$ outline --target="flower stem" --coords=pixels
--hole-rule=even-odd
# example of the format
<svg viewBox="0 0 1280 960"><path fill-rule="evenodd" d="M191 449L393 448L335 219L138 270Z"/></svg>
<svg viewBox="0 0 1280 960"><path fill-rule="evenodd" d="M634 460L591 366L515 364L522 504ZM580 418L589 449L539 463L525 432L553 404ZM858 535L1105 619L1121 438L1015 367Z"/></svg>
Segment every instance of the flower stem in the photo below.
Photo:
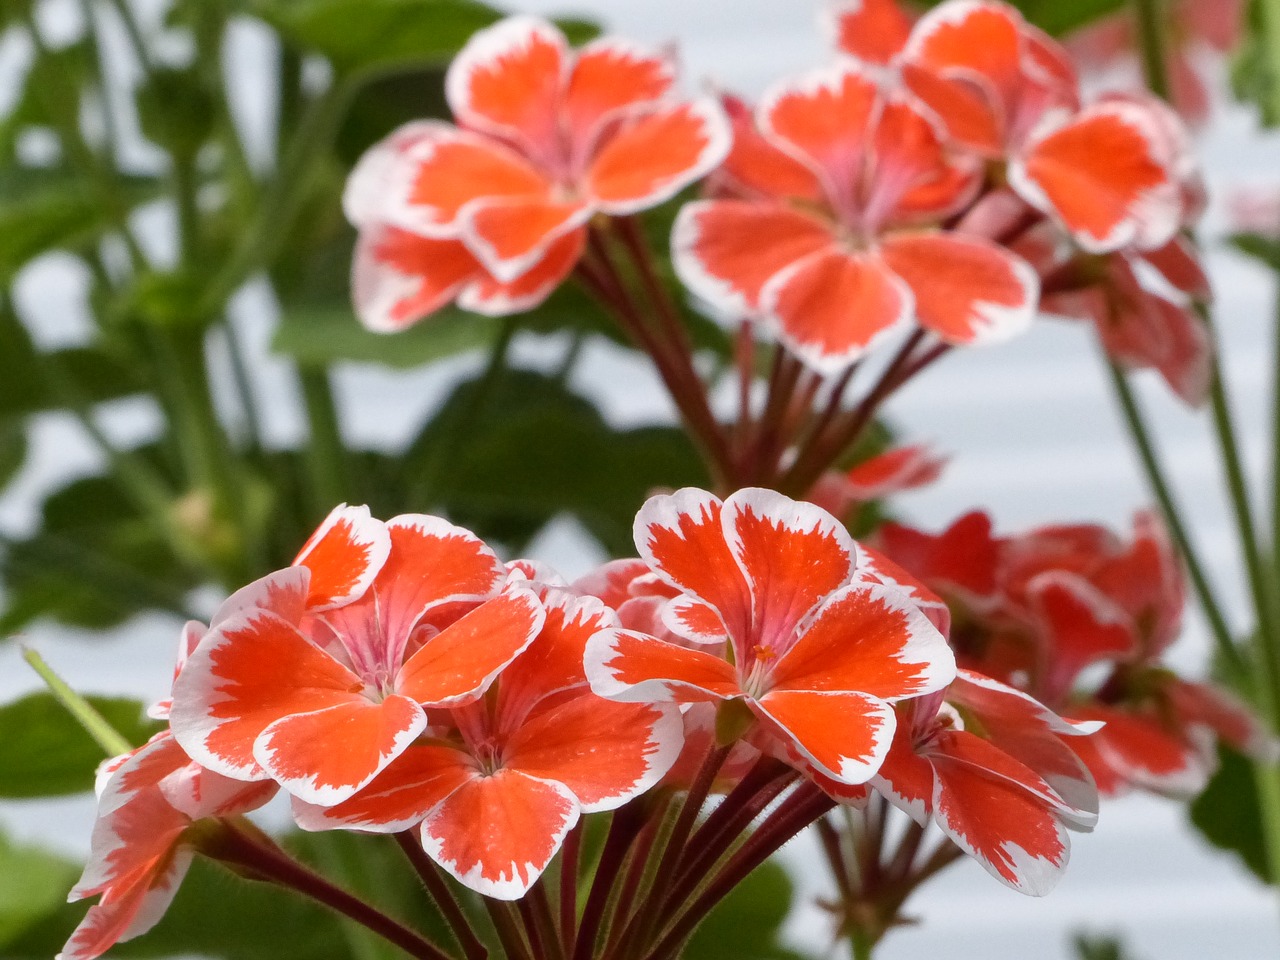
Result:
<svg viewBox="0 0 1280 960"><path fill-rule="evenodd" d="M54 697L72 716L109 757L128 753L135 747L121 734L83 697L71 688L44 660L34 649L23 648L23 658L42 679Z"/></svg>
<svg viewBox="0 0 1280 960"><path fill-rule="evenodd" d="M1165 471L1153 444L1148 426L1125 374L1118 364L1108 358L1106 362L1111 383L1131 439L1138 453L1147 480L1157 500L1165 523L1183 559L1188 576L1208 622L1219 653L1235 679L1242 679L1248 675L1247 667L1232 638L1231 633L1205 573L1166 478Z"/></svg>
<svg viewBox="0 0 1280 960"><path fill-rule="evenodd" d="M634 801L613 812L610 827L598 862L578 929L572 960L590 960L595 954L596 942L611 894L627 852L645 822L641 804Z"/></svg>
<svg viewBox="0 0 1280 960"><path fill-rule="evenodd" d="M1166 54L1166 13L1162 0L1131 0L1137 27L1141 58L1145 81L1150 90L1162 99L1169 100L1170 87Z"/></svg>
<svg viewBox="0 0 1280 960"><path fill-rule="evenodd" d="M488 951L474 930L457 899L441 875L438 867L425 852L411 830L395 834L396 841L419 877L429 896L443 917L467 960L486 960Z"/></svg>
<svg viewBox="0 0 1280 960"><path fill-rule="evenodd" d="M418 960L451 960L448 955L420 935L366 902L337 886L289 856L260 831L246 824L242 827L232 821L217 821L217 830L204 833L197 845L201 852L216 860L246 873L251 877L269 881L296 891L359 923Z"/></svg>

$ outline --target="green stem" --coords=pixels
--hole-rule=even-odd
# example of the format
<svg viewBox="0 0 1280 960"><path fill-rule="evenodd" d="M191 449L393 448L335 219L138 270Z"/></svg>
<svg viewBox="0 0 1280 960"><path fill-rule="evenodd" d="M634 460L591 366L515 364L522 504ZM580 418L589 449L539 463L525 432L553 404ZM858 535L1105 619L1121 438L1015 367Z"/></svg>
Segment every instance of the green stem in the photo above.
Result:
<svg viewBox="0 0 1280 960"><path fill-rule="evenodd" d="M1280 270L1275 275L1276 288L1275 295L1273 350L1273 368L1275 372L1273 385L1272 460L1272 504L1271 563L1274 571L1280 574Z"/></svg>
<svg viewBox="0 0 1280 960"><path fill-rule="evenodd" d="M417 960L453 960L424 937L365 901L342 889L289 856L259 830L246 822L242 828L229 821L216 821L216 827L206 830L197 842L197 848L210 857L259 879L275 883L307 896L369 929Z"/></svg>
<svg viewBox="0 0 1280 960"><path fill-rule="evenodd" d="M1168 100L1170 91L1166 51L1166 32L1167 19L1162 0L1131 0L1137 27L1141 59L1146 83L1150 90L1162 99Z"/></svg>
<svg viewBox="0 0 1280 960"><path fill-rule="evenodd" d="M108 722L90 703L77 693L53 671L37 652L29 648L23 647L23 658L41 678L57 701L67 710L104 751L109 756L116 756L133 751L133 745Z"/></svg>
<svg viewBox="0 0 1280 960"><path fill-rule="evenodd" d="M317 517L323 517L336 505L350 498L351 483L346 470L347 451L342 439L337 409L328 370L300 368L298 374L309 425L310 439L306 455L312 481L313 508Z"/></svg>
<svg viewBox="0 0 1280 960"><path fill-rule="evenodd" d="M1263 106L1264 120L1271 124L1280 123L1280 0L1258 0L1257 6L1261 20L1261 46L1265 60L1263 67L1267 81L1267 99Z"/></svg>
<svg viewBox="0 0 1280 960"><path fill-rule="evenodd" d="M197 313L206 317L220 313L228 299L250 276L274 263L288 237L289 228L307 191L311 186L312 173L328 156L328 149L357 86L350 79L342 78L309 104L280 162L279 169L260 197L253 217L242 233L242 240L205 289Z"/></svg>
<svg viewBox="0 0 1280 960"><path fill-rule="evenodd" d="M1209 624L1218 652L1234 678L1243 679L1249 673L1242 655L1235 645L1231 633L1205 573L1166 478L1166 474L1153 444L1148 426L1125 374L1118 364L1106 358L1109 377L1131 439L1138 453L1146 478L1159 505L1164 522L1181 555L1194 591Z"/></svg>
<svg viewBox="0 0 1280 960"><path fill-rule="evenodd" d="M435 863L424 851L420 843L411 830L395 834L395 839L419 877L430 898L441 913L467 960L486 960L488 951L472 927L465 913Z"/></svg>

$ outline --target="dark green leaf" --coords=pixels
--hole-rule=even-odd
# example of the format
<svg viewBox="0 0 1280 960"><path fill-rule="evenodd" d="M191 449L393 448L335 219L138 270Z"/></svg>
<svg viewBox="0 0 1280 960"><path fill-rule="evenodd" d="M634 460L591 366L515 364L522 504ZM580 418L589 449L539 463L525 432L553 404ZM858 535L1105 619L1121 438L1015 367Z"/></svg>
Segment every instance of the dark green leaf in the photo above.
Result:
<svg viewBox="0 0 1280 960"><path fill-rule="evenodd" d="M1108 935L1082 934L1073 936L1073 943L1079 960L1134 960L1133 955L1126 950L1122 941L1119 937Z"/></svg>
<svg viewBox="0 0 1280 960"><path fill-rule="evenodd" d="M339 920L327 910L273 886L243 880L208 862L198 858L179 889L176 899L156 928L141 937L112 947L111 958L155 958L181 956L197 956L235 960L358 960L345 943ZM47 960L59 950L86 912L85 903L67 904L4 949L4 960Z"/></svg>
<svg viewBox="0 0 1280 960"><path fill-rule="evenodd" d="M251 0L250 9L273 26L295 45L325 54L342 71L388 70L449 59L476 31L493 23L503 14L477 0ZM559 21L572 42L581 42L595 34L594 26L582 20Z"/></svg>
<svg viewBox="0 0 1280 960"><path fill-rule="evenodd" d="M474 32L496 21L500 15L488 6L468 0L257 0L252 9L298 47L322 52L342 71L394 68L407 64L448 60Z"/></svg>
<svg viewBox="0 0 1280 960"><path fill-rule="evenodd" d="M1248 256L1262 263L1271 269L1280 272L1280 240L1259 234L1241 233L1230 236L1228 240L1231 246Z"/></svg>
<svg viewBox="0 0 1280 960"><path fill-rule="evenodd" d="M199 581L191 569L174 557L153 518L143 516L110 477L91 477L75 481L51 495L43 504L43 520L38 532L28 539L12 544L6 552L4 568L6 606L0 618L0 634L9 633L38 618L47 616L71 625L95 629L114 627L135 613L149 609L168 609L183 616L183 595Z"/></svg>
<svg viewBox="0 0 1280 960"><path fill-rule="evenodd" d="M9 483L25 463L28 450L26 431L23 423L13 420L0 420L0 492Z"/></svg>
<svg viewBox="0 0 1280 960"><path fill-rule="evenodd" d="M425 506L443 507L450 516L482 535L520 549L545 522L563 511L576 516L613 554L633 553L631 538L632 518L647 495L655 488L707 484L706 474L686 434L673 427L647 427L628 430L611 429L587 400L572 393L553 378L525 371L507 371L494 382L476 381L460 386L420 437L404 467L407 477L420 483Z"/></svg>
<svg viewBox="0 0 1280 960"><path fill-rule="evenodd" d="M1119 10L1124 6L1124 0L1008 0L1011 4L1020 10L1027 20L1055 36L1063 35ZM944 0L929 0L927 6L936 6Z"/></svg>
<svg viewBox="0 0 1280 960"><path fill-rule="evenodd" d="M135 96L139 123L145 137L174 154L192 157L212 133L215 114L215 100L203 83L199 72L192 68L153 67Z"/></svg>
<svg viewBox="0 0 1280 960"><path fill-rule="evenodd" d="M67 891L74 882L79 870L73 863L37 848L16 846L0 834L0 952L8 956L4 948L64 905Z"/></svg>
<svg viewBox="0 0 1280 960"><path fill-rule="evenodd" d="M92 789L94 771L103 758L102 749L49 693L35 693L0 707L0 796L8 799L64 795ZM131 699L88 697L89 701L117 731L133 744L140 745L159 729L158 724L145 718L143 705Z"/></svg>
<svg viewBox="0 0 1280 960"><path fill-rule="evenodd" d="M56 171L11 167L0 173L0 283L7 283L19 269L32 259L53 249L81 250L114 225L116 216L156 195L155 183L144 178L132 178L124 182L124 187L113 192L109 203L89 180Z"/></svg>
<svg viewBox="0 0 1280 960"><path fill-rule="evenodd" d="M731 957L735 960L793 960L800 956L780 945L780 930L790 910L793 898L793 884L781 865L770 861L757 869L714 909L697 929L681 956L683 960L720 960Z"/></svg>
<svg viewBox="0 0 1280 960"><path fill-rule="evenodd" d="M1253 873L1265 882L1269 882L1260 806L1251 761L1231 748L1219 744L1220 767L1205 790L1190 806L1190 816L1193 824L1208 841L1219 848L1235 853Z"/></svg>

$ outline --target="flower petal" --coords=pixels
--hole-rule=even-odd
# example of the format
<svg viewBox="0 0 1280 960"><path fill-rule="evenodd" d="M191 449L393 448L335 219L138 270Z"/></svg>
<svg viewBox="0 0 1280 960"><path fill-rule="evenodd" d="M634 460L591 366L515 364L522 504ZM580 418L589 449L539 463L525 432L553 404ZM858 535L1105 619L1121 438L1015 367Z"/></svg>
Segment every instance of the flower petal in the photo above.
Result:
<svg viewBox="0 0 1280 960"><path fill-rule="evenodd" d="M980 766L937 753L930 755L936 774L934 805L935 819L946 834L997 879L1014 889L1031 896L1044 896L1053 889L1065 868L1069 854L1069 840L1064 825L1041 799L1005 777L994 775ZM981 740L962 731L945 734L950 743L984 744ZM987 743L985 753L1000 753Z"/></svg>
<svg viewBox="0 0 1280 960"><path fill-rule="evenodd" d="M661 108L655 107L630 116L605 138L586 175L585 192L595 206L606 213L617 216L632 214L663 202L691 183L706 175L724 159L733 141L728 119L714 99L702 98L691 102Z"/></svg>
<svg viewBox="0 0 1280 960"><path fill-rule="evenodd" d="M387 222L422 235L448 239L456 237L464 215L472 204L502 198L533 199L549 197L552 185L544 174L523 157L496 140L441 124L432 136L424 138L405 151L404 162L398 165L389 185L390 193L382 212Z"/></svg>
<svg viewBox="0 0 1280 960"><path fill-rule="evenodd" d="M893 707L872 696L855 692L822 692L787 690L772 690L756 701L747 701L761 717L774 726L809 760L823 773L843 783L854 785L864 783L877 773L888 752L897 725Z"/></svg>
<svg viewBox="0 0 1280 960"><path fill-rule="evenodd" d="M267 777L253 753L253 743L271 723L296 714L306 714L363 699L364 681L309 641L292 625L271 612L256 610L225 621L202 641L175 682L170 724L175 737L189 756L202 765L233 779L254 780Z"/></svg>
<svg viewBox="0 0 1280 960"><path fill-rule="evenodd" d="M391 539L384 524L371 516L368 506L348 506L344 504L334 508L304 545L293 561L294 566L305 566L312 572L306 606L313 611L328 609L349 602L364 593L386 561L391 548Z"/></svg>
<svg viewBox="0 0 1280 960"><path fill-rule="evenodd" d="M888 701L930 693L946 687L955 678L955 659L945 639L903 592L886 587L868 584L854 584L833 593L818 610L790 649L782 654L770 672L772 690L859 691Z"/></svg>
<svg viewBox="0 0 1280 960"><path fill-rule="evenodd" d="M451 747L432 745L411 745L360 791L348 799L332 806L324 807L294 799L293 809L295 820L303 830L319 831L341 827L381 833L401 832L421 822L429 812L465 782L478 776L476 765L468 755Z"/></svg>
<svg viewBox="0 0 1280 960"><path fill-rule="evenodd" d="M781 270L832 243L831 227L822 220L780 204L732 200L691 202L681 207L672 232L672 261L682 282L695 294L736 319L759 310L761 289Z"/></svg>
<svg viewBox="0 0 1280 960"><path fill-rule="evenodd" d="M984 239L937 233L913 233L884 237L879 250L889 268L912 289L917 322L951 344L970 345L1000 343L1028 329L1036 314L1039 297L1039 281L1029 263Z"/></svg>
<svg viewBox="0 0 1280 960"><path fill-rule="evenodd" d="M578 231L592 215L591 206L579 201L557 201L547 195L480 200L468 207L462 222L462 239L495 279L504 283L512 283L543 260L555 242Z"/></svg>
<svg viewBox="0 0 1280 960"><path fill-rule="evenodd" d="M438 707L462 705L473 700L485 691L500 672L533 642L544 622L545 613L535 594L525 588L511 588L496 598L486 601L427 641L403 666L396 678L396 691L425 706Z"/></svg>
<svg viewBox="0 0 1280 960"><path fill-rule="evenodd" d="M1083 249L1101 254L1132 244L1146 249L1164 246L1173 236L1181 223L1182 203L1179 186L1162 160L1164 133L1147 109L1133 101L1109 101L1090 106L1065 123L1051 121L1040 128L1009 167L1009 182L1028 203L1056 218Z"/></svg>
<svg viewBox="0 0 1280 960"><path fill-rule="evenodd" d="M545 869L580 816L579 804L567 787L557 783L539 780L514 770L501 769L490 775L469 779L439 804L422 825L421 834L424 850L463 885L486 896L502 900L515 900L524 895Z"/></svg>
<svg viewBox="0 0 1280 960"><path fill-rule="evenodd" d="M619 703L601 698L585 689L579 696L530 716L508 741L504 750L504 765L530 776L563 784L574 794L584 813L616 809L656 784L676 762L684 742L684 725L678 708L668 704Z"/></svg>
<svg viewBox="0 0 1280 960"><path fill-rule="evenodd" d="M703 651L690 649L647 635L619 629L599 631L587 641L584 658L585 670L592 689L597 695L618 701L639 703L672 702L682 703L726 699L741 694L733 667L722 658Z"/></svg>
<svg viewBox="0 0 1280 960"><path fill-rule="evenodd" d="M378 704L361 697L316 712L286 716L268 726L254 743L254 756L262 767L287 791L305 801L326 807L347 799L372 780L426 728L426 716L420 707L407 697L392 695Z"/></svg>
<svg viewBox="0 0 1280 960"><path fill-rule="evenodd" d="M761 132L778 147L802 162L823 180L832 204L839 209L847 205L861 180L869 129L874 120L880 96L876 80L851 60L837 66L821 69L774 86L762 98L757 111Z"/></svg>
<svg viewBox="0 0 1280 960"><path fill-rule="evenodd" d="M751 637L758 653L762 647L771 656L782 656L792 643L797 625L826 597L850 581L857 563L857 547L844 526L819 507L761 488L745 488L734 493L724 502L720 521L731 553L745 574L753 602ZM753 652L737 650L738 662L746 670ZM735 638L741 640L744 634L734 631Z"/></svg>
<svg viewBox="0 0 1280 960"><path fill-rule="evenodd" d="M182 846L162 863L157 871L124 892L91 907L58 956L59 960L94 960L116 944L142 935L157 924L171 903L193 859L193 850Z"/></svg>
<svg viewBox="0 0 1280 960"><path fill-rule="evenodd" d="M727 544L721 521L723 505L713 494L694 488L683 488L674 494L654 496L648 499L638 512L634 524L634 538L639 554L662 579L679 589L704 601L717 610L730 633L743 635L749 627L752 607L750 589Z"/></svg>
<svg viewBox="0 0 1280 960"><path fill-rule="evenodd" d="M845 0L830 9L826 18L829 30L839 50L868 63L887 64L903 49L911 32L911 21L895 0Z"/></svg>
<svg viewBox="0 0 1280 960"><path fill-rule="evenodd" d="M348 178L342 197L343 210L350 224L361 230L386 221L389 199L396 191L403 178L406 158L414 148L450 128L437 121L414 121L401 126L365 152L359 159Z"/></svg>
<svg viewBox="0 0 1280 960"><path fill-rule="evenodd" d="M820 373L837 373L910 322L913 306L911 290L876 257L847 253L833 245L814 253L775 275L761 291L761 307L776 325L782 338L804 361Z"/></svg>
<svg viewBox="0 0 1280 960"><path fill-rule="evenodd" d="M570 75L562 112L575 152L579 158L591 149L606 122L618 116L620 112L663 99L672 89L675 79L675 66L670 57L643 48L616 37L605 37L593 41L580 49Z"/></svg>
<svg viewBox="0 0 1280 960"><path fill-rule="evenodd" d="M1044 642L1048 659L1048 675L1043 678L1046 698L1053 702L1068 692L1081 671L1099 661L1128 659L1138 653L1138 640L1131 617L1112 600L1082 577L1063 570L1050 570L1036 576L1027 583L1028 601L1045 634Z"/></svg>
<svg viewBox="0 0 1280 960"><path fill-rule="evenodd" d="M511 16L473 35L451 63L445 78L445 96L459 124L514 141L535 154L552 157L558 138L559 108L566 80L569 55L565 38L555 26L540 18L529 16Z"/></svg>
<svg viewBox="0 0 1280 960"><path fill-rule="evenodd" d="M361 231L355 248L352 269L352 297L357 317L366 328L379 333L398 332L435 313L453 300L475 279L484 275L484 269L469 250L458 240L429 238L392 226L376 226Z"/></svg>
<svg viewBox="0 0 1280 960"><path fill-rule="evenodd" d="M586 240L586 229L580 228L571 231L555 240L548 246L540 259L514 280L504 283L482 270L460 291L457 300L458 306L464 310L489 316L505 316L530 310L540 305L568 276L581 258Z"/></svg>

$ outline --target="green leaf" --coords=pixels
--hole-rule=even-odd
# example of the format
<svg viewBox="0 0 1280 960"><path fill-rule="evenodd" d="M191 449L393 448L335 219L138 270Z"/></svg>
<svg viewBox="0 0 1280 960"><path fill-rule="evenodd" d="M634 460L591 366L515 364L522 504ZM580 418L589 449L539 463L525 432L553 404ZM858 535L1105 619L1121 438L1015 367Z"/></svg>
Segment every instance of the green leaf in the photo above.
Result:
<svg viewBox="0 0 1280 960"><path fill-rule="evenodd" d="M22 736L0 736L0 796L7 799L64 795L92 789L95 769L104 758L102 750L67 711L47 692L32 694L0 707L0 730L22 731ZM140 745L161 728L159 724L145 718L143 705L134 700L122 698L86 697L89 701L117 731L133 744Z"/></svg>
<svg viewBox="0 0 1280 960"><path fill-rule="evenodd" d="M1 493L25 463L28 450L28 445L25 427L21 422L13 420L0 420L0 491Z"/></svg>
<svg viewBox="0 0 1280 960"><path fill-rule="evenodd" d="M136 94L137 113L142 133L150 140L174 154L192 157L213 133L216 106L214 98L204 84L198 71L193 68L152 67Z"/></svg>
<svg viewBox="0 0 1280 960"><path fill-rule="evenodd" d="M1259 234L1246 233L1232 234L1228 239L1228 243L1238 251L1260 262L1272 270L1280 273L1280 239L1273 238Z"/></svg>
<svg viewBox="0 0 1280 960"><path fill-rule="evenodd" d="M406 66L447 60L464 45L471 35L502 17L501 12L474 0L252 0L248 7L297 46L323 53L343 72L398 69ZM594 26L582 20L560 21L571 41L578 43L595 34Z"/></svg>
<svg viewBox="0 0 1280 960"><path fill-rule="evenodd" d="M113 226L118 215L158 195L157 183L149 178L128 178L108 202L91 181L61 171L11 167L0 173L0 283L8 283L25 264L39 255L55 249L82 250ZM112 203L120 210L111 210Z"/></svg>
<svg viewBox="0 0 1280 960"><path fill-rule="evenodd" d="M199 581L194 572L175 557L154 518L143 516L110 477L100 476L78 479L50 495L44 502L42 524L31 538L10 544L4 557L5 607L0 617L0 635L11 632L40 617L51 617L65 624L92 629L107 629L146 609L168 609L185 617L183 595ZM151 452L137 451L144 458Z"/></svg>
<svg viewBox="0 0 1280 960"><path fill-rule="evenodd" d="M450 308L422 323L397 334L373 333L362 327L349 307L338 305L286 309L273 341L273 350L289 356L302 365L322 368L338 360L377 363L394 368L410 368L462 352L486 347L496 338L502 322L495 318L481 317Z"/></svg>
<svg viewBox="0 0 1280 960"><path fill-rule="evenodd" d="M708 916L699 926L681 955L682 960L720 960L731 957L735 960L797 960L800 955L779 945L780 930L790 910L794 894L793 885L782 866L770 860L754 871L723 901Z"/></svg>
<svg viewBox="0 0 1280 960"><path fill-rule="evenodd" d="M459 387L419 437L402 470L421 485L422 507L443 508L451 517L479 534L521 549L545 522L563 511L576 516L610 552L620 556L635 551L630 537L634 513L654 488L707 484L706 474L687 436L675 427L610 428L590 402L566 389L557 379L526 371L505 371L495 382L473 381Z"/></svg>
<svg viewBox="0 0 1280 960"><path fill-rule="evenodd" d="M1112 935L1101 935L1082 933L1074 936L1072 942L1079 960L1134 960L1133 955L1128 952L1120 938Z"/></svg>
<svg viewBox="0 0 1280 960"><path fill-rule="evenodd" d="M259 0L251 8L295 45L323 53L342 71L394 68L401 65L449 59L473 33L495 22L501 16L490 7L468 0Z"/></svg>
<svg viewBox="0 0 1280 960"><path fill-rule="evenodd" d="M1027 20L1055 36L1063 35L1119 10L1124 6L1124 0L1007 0L1015 7L1019 9ZM944 0L929 0L927 6L936 6Z"/></svg>
<svg viewBox="0 0 1280 960"><path fill-rule="evenodd" d="M197 859L178 891L174 902L156 928L141 937L114 946L109 953L113 959L196 956L234 960L358 960L345 945L339 920L327 910L292 893L270 885L246 881L205 860ZM4 960L47 960L59 950L87 911L85 903L66 904L4 949Z"/></svg>
<svg viewBox="0 0 1280 960"><path fill-rule="evenodd" d="M1262 821L1251 760L1229 747L1219 744L1219 769L1200 796L1191 804L1189 812L1192 823L1209 842L1222 849L1235 853L1252 872L1265 882L1270 882L1266 858Z"/></svg>
<svg viewBox="0 0 1280 960"><path fill-rule="evenodd" d="M285 307L272 347L305 366L322 367L336 361L372 362L399 369L411 368L465 352L489 347L499 336L505 321L447 307L413 326L396 333L373 333L362 327L346 302L332 301L321 304L301 304ZM566 284L544 304L520 316L520 328L539 333L552 333L564 330L620 336L601 311L580 289Z"/></svg>
<svg viewBox="0 0 1280 960"><path fill-rule="evenodd" d="M67 891L74 882L79 871L75 864L37 848L17 846L0 834L0 951L9 956L3 949L64 905Z"/></svg>

